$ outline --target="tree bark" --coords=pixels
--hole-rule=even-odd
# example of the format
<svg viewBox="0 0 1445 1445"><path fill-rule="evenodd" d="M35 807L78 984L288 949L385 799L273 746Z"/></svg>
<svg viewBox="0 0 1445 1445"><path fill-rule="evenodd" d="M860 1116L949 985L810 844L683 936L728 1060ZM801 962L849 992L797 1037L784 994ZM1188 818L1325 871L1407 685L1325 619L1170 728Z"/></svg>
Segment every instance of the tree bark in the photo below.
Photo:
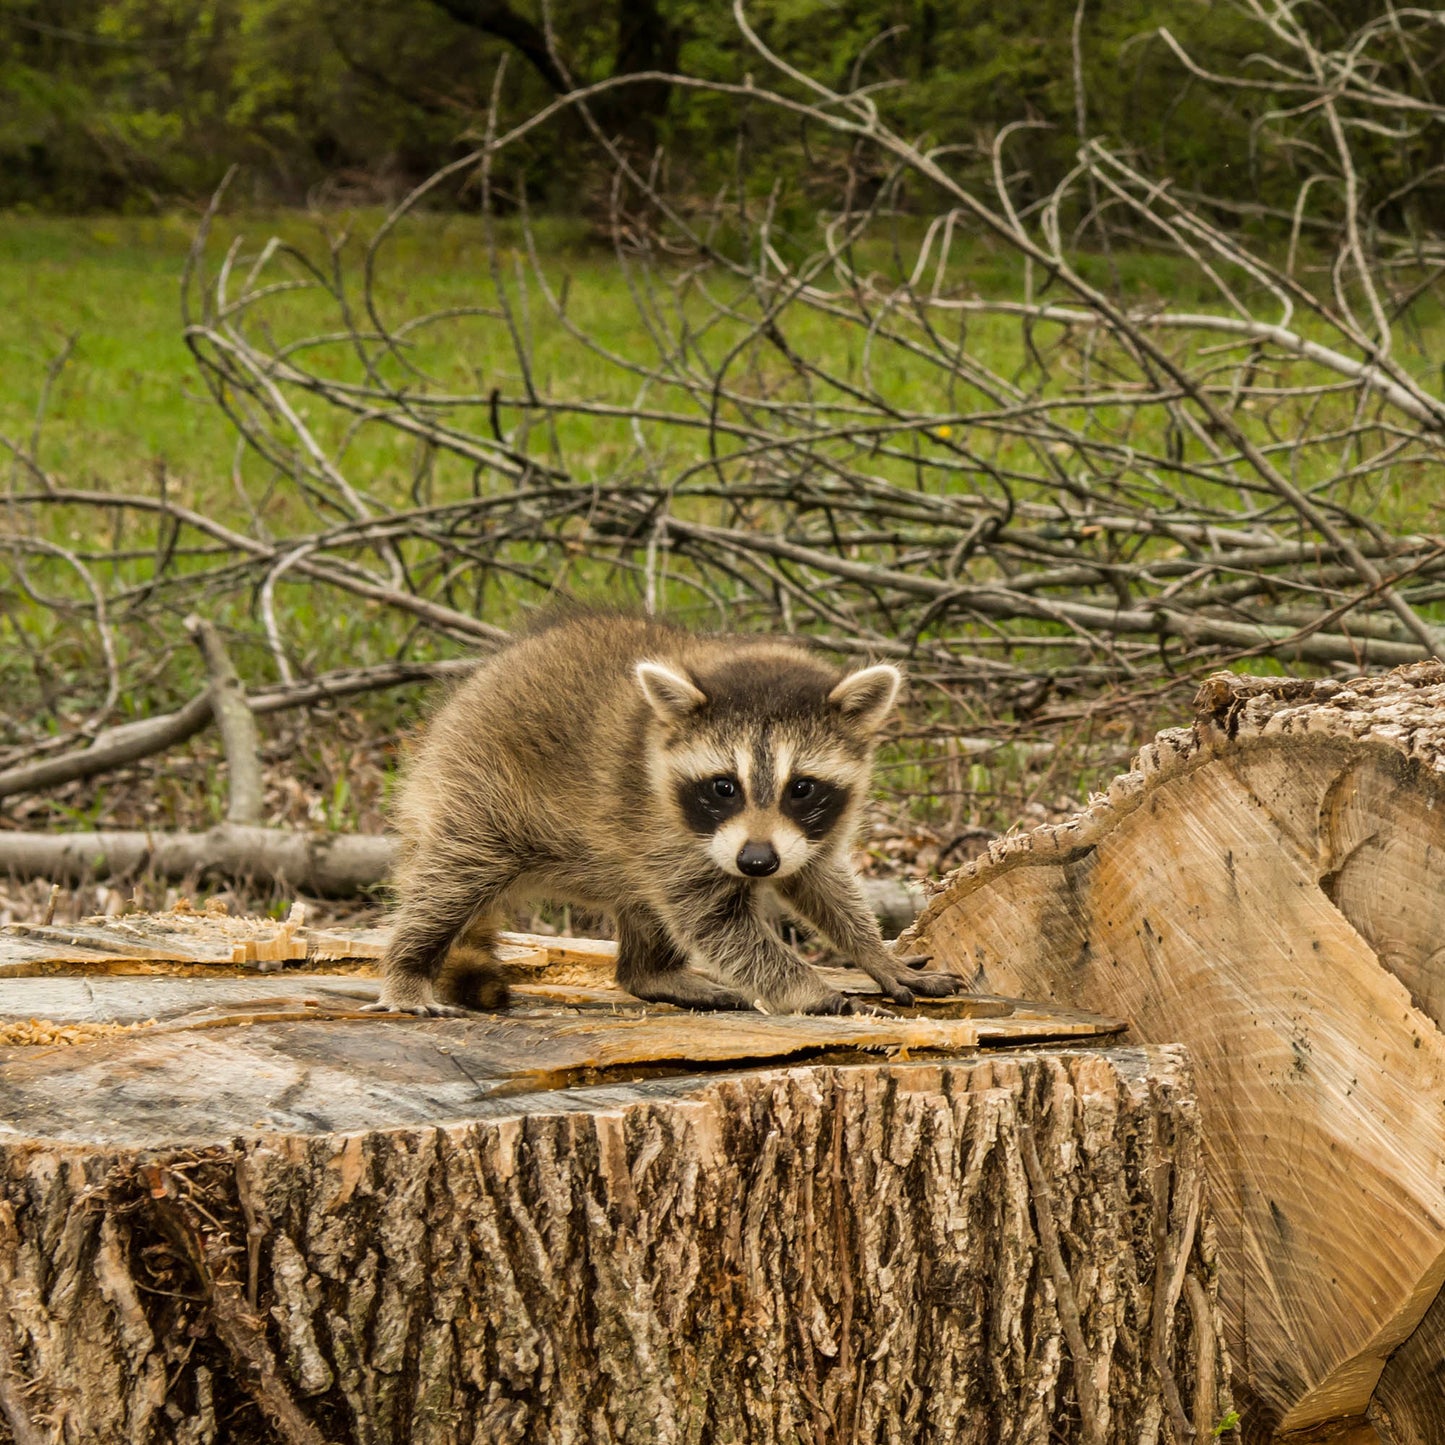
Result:
<svg viewBox="0 0 1445 1445"><path fill-rule="evenodd" d="M841 1018L701 1014L632 1000L612 986L613 944L506 934L501 949L516 1000L510 1011L428 1022L362 1012L380 932L308 928L301 908L282 923L189 910L0 932L0 1439L34 1445L63 1417L67 1445L575 1442L1178 1441L1204 1436L1229 1408L1196 1111L1181 1051L1109 1046L1122 1021L979 996ZM829 981L854 992L877 987L857 971L833 970Z"/></svg>
<svg viewBox="0 0 1445 1445"><path fill-rule="evenodd" d="M1382 678L1315 682L1216 675L1201 689L1193 729L1161 734L1089 809L1070 822L997 842L986 857L955 872L921 917L910 942L984 987L1127 1016L1144 1039L1185 1043L1197 1067L1209 1174L1221 1249L1221 1300L1246 1428L1254 1438L1361 1416L1388 1417L1402 1440L1445 1439L1438 1367L1441 1305L1426 1315L1445 1275L1445 948L1445 903L1437 860L1445 854L1445 666L1422 663Z"/></svg>
<svg viewBox="0 0 1445 1445"><path fill-rule="evenodd" d="M92 1138L0 1140L0 1416L24 1445L33 1422L64 1419L67 1442L314 1443L572 1442L1165 1441L1204 1438L1228 1406L1213 1304L1214 1258L1202 1214L1201 1140L1186 1067L1177 1049L1068 1049L961 1059L776 1068L504 1097L458 1121L339 1131L302 1125L223 1138L178 1138L161 1111L137 1134L136 1078L128 1078L130 1139L98 1117ZM328 1026L335 1037L446 1039L461 1070L471 1063L463 1024ZM65 1061L89 1053L96 1072L132 1044L117 1040L51 1053L57 1084Z"/></svg>

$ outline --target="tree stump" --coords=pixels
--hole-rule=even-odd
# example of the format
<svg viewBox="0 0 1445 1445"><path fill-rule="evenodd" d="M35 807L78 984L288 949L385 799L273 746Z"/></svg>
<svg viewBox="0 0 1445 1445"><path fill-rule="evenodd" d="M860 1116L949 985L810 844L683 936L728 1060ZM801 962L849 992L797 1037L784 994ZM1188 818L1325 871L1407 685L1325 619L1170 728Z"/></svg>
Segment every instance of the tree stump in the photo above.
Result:
<svg viewBox="0 0 1445 1445"><path fill-rule="evenodd" d="M1003 840L947 880L910 937L979 986L1125 1015L1143 1039L1185 1043L1197 1071L1210 1189L1219 1234L1221 1302L1246 1434L1258 1438L1355 1416L1390 1424L1398 1441L1445 1440L1445 1301L1434 1303L1445 1275L1445 854L1445 667L1428 663L1375 679L1314 682L1215 675L1201 688L1193 728L1161 734L1087 811L1066 824Z"/></svg>
<svg viewBox="0 0 1445 1445"><path fill-rule="evenodd" d="M509 950L518 1003L505 1015L424 1021L356 1013L376 935L316 934L303 926L179 916L0 934L0 1202L0 1439L68 1444L591 1442L1175 1441L1207 1437L1228 1409L1197 1114L1182 1051L1122 1044L1114 1020L987 997L841 1020L693 1014L637 1003L610 986L610 945L514 937Z"/></svg>

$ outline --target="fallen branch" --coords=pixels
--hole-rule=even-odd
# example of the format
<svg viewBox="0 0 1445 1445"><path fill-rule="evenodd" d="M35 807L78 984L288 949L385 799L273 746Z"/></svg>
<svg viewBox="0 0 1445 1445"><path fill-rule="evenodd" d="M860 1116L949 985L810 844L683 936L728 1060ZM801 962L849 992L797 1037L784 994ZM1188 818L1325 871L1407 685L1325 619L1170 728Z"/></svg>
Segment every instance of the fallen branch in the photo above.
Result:
<svg viewBox="0 0 1445 1445"><path fill-rule="evenodd" d="M228 770L228 799L227 822L239 825L254 825L260 821L264 794L259 753L259 741L254 717L241 681L218 630L211 622L193 614L186 619L185 626L202 652L210 679L209 693L212 710L220 731Z"/></svg>
<svg viewBox="0 0 1445 1445"><path fill-rule="evenodd" d="M262 881L320 896L351 896L382 883L389 871L394 843L384 836L305 833L226 823L205 831L164 834L125 830L53 834L0 831L0 871L24 878L39 877L74 882L95 878L129 878L148 873L173 882L193 877Z"/></svg>
<svg viewBox="0 0 1445 1445"><path fill-rule="evenodd" d="M54 788L74 780L117 769L177 746L203 730L212 718L211 694L206 690L176 712L114 729L98 738L91 747L0 772L0 797Z"/></svg>
<svg viewBox="0 0 1445 1445"><path fill-rule="evenodd" d="M175 712L113 728L99 736L93 745L57 757L0 771L0 798L50 789L72 781L110 772L164 752L202 732L214 716L209 688ZM460 679L470 674L477 664L472 658L426 662L402 662L328 672L307 680L257 689L246 697L252 714L260 716L388 688L442 679Z"/></svg>
<svg viewBox="0 0 1445 1445"><path fill-rule="evenodd" d="M170 881L200 878L267 883L317 896L350 897L381 886L389 876L396 846L391 836L330 833L305 833L226 822L203 832L161 833L127 830L68 833L0 832L0 873L26 879L43 878L74 883L99 878L122 879L147 874ZM902 880L864 879L864 891L886 929L900 930L915 919L924 901L922 887Z"/></svg>

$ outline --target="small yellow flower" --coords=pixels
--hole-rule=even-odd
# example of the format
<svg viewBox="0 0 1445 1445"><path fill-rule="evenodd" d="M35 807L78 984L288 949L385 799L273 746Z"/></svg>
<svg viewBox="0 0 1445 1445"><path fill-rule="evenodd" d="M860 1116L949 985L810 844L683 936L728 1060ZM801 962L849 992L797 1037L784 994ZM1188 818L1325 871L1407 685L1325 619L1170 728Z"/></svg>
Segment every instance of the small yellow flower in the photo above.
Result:
<svg viewBox="0 0 1445 1445"><path fill-rule="evenodd" d="M947 440L952 434L952 427L945 424L935 428L935 436L941 440Z"/></svg>

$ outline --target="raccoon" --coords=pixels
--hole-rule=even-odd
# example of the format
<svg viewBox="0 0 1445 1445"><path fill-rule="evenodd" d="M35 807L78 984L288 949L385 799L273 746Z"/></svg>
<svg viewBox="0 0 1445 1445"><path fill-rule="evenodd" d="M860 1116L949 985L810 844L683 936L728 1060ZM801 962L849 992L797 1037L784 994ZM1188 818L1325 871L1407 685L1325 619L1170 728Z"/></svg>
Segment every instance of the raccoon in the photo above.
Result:
<svg viewBox="0 0 1445 1445"><path fill-rule="evenodd" d="M955 975L915 971L924 960L896 958L884 942L851 864L849 852L869 781L878 732L894 705L902 680L897 668L881 664L845 674L795 643L762 637L703 636L642 618L590 615L565 620L518 641L480 667L436 715L406 772L396 811L402 846L395 881L398 904L378 1008L420 1014L459 1014L462 1005L495 1006L505 996L491 953L498 922L508 904L530 896L603 910L614 916L618 941L617 982L641 999L706 1010L759 1008L769 1012L845 1013L854 1007L790 949L779 934L779 911L797 915L875 979L894 1003L954 993L962 986Z"/></svg>

